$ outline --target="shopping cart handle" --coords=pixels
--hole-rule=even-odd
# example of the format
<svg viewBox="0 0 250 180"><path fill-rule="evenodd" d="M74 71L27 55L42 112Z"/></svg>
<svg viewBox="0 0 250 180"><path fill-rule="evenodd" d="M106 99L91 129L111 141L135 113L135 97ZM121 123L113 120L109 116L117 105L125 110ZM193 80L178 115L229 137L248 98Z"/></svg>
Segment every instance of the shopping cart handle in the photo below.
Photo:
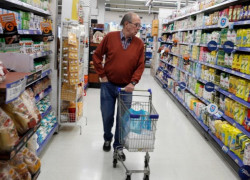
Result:
<svg viewBox="0 0 250 180"><path fill-rule="evenodd" d="M150 89L146 90L140 89L134 89L134 91L144 91L145 92L146 91L150 93L151 94L152 94L152 90ZM118 88L118 92L125 91L125 88Z"/></svg>

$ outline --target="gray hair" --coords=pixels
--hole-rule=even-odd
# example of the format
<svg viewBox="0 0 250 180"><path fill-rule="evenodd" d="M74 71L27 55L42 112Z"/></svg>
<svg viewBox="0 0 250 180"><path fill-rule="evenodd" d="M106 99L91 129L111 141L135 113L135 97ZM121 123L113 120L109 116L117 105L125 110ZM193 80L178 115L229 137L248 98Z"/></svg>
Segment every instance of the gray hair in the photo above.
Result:
<svg viewBox="0 0 250 180"><path fill-rule="evenodd" d="M122 19L120 23L121 27L122 25L123 27L126 21L128 22L132 22L132 19L133 15L138 15L136 13L130 12L126 14L125 14Z"/></svg>

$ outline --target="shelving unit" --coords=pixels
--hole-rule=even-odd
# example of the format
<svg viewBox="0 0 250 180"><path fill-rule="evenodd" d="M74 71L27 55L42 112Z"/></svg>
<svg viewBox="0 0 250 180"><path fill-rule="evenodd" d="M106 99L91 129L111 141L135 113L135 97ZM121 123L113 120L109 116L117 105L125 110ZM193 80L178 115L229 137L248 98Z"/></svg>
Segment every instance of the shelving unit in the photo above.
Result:
<svg viewBox="0 0 250 180"><path fill-rule="evenodd" d="M202 127L201 133L208 139L211 140L212 143L226 159L236 172L244 165L242 160L233 152L229 150L229 147L225 146L222 141L215 136L208 126L203 123L203 120L196 116L195 112L190 109L183 99L178 96L178 91L174 88L178 88L180 83L179 79L186 81L187 85L182 91L190 94L205 105L210 105L212 101L207 100L205 96L201 97L194 91L190 87L194 88L194 84L189 87L189 79L193 80L203 86L208 82L206 77L202 80L200 73L197 78L196 68L207 67L219 72L219 78L221 73L226 73L245 80L250 80L250 75L238 70L228 68L220 65L204 62L206 60L201 60L201 55L199 60L189 58L190 64L186 61L184 64L183 55L189 54L192 57L193 46L204 47L208 47L208 44L199 43L191 38L187 39L187 35L192 35L194 38L195 30L202 30L202 32L208 32L203 30L213 31L213 29L221 31L222 27L218 25L202 26L192 28L180 29L176 30L176 21L182 20L190 18L203 13L207 15L216 11L220 11L226 8L243 3L245 6L249 2L245 0L229 0L205 9L190 13L186 15L175 18L173 20L165 21L167 23L163 23L163 26L167 26L171 24L171 30L162 31L162 35L168 36L167 41L158 41L162 44L166 44L169 49L174 51L168 53L167 59L161 57L159 60L160 64L155 78L156 80L177 104L182 109L186 109L182 112L189 116L191 121L195 120L200 126L199 131ZM239 96L225 90L222 85L215 84L215 91L226 98L245 106L246 110L250 108L250 102L246 101ZM250 138L250 133L245 126L239 123L238 119L233 119L229 117L220 109L220 112L223 112L222 119L237 128L249 138ZM236 28L243 29L241 25L246 25L250 26L250 20L240 20L242 21L229 22L228 29ZM181 36L182 33L188 42L178 42L177 48L173 50L172 37ZM234 49L237 54L242 53L250 53L250 48L246 47L235 46ZM220 51L224 50L222 45L217 45ZM186 30L190 34L184 34ZM167 82L169 78L173 79L168 81L171 83ZM172 88L168 88L168 83ZM217 62L218 55L217 54L216 60ZM158 77L159 73L162 77ZM183 26L186 27L193 27L191 26ZM182 47L178 48L180 44ZM180 54L176 51L180 51ZM219 81L213 81L217 83Z"/></svg>
<svg viewBox="0 0 250 180"><path fill-rule="evenodd" d="M151 36L147 36L145 40L145 44L144 42L145 48L145 67L146 67L150 68L151 64L152 55L153 41L153 37Z"/></svg>
<svg viewBox="0 0 250 180"><path fill-rule="evenodd" d="M56 106L56 101L57 101L55 93L57 86L53 86L57 83L57 69L55 68L56 54L55 55L56 45L52 36L57 36L55 31L52 35L46 34L40 30L40 25L41 19L49 19L54 22L52 29L56 29L57 2L53 1L50 1L48 7L44 9L36 7L18 0L2 0L0 3L0 8L5 9L4 13L15 13L15 17L21 17L21 13L27 15L27 17L23 17L20 22L18 18L16 18L17 26L17 34L20 35L22 43L26 40L30 42L29 46L19 43L19 41L14 44L16 49L5 49L5 46L1 46L0 60L3 62L3 65L14 72L9 72L6 76L6 80L2 83L0 83L0 104L2 105L7 104L18 98L26 88L30 89L41 82L48 79L50 84L43 92L39 92L35 97L34 100L37 104L45 98L50 99L51 104L46 111L40 114L41 119L34 127L33 124L29 130L20 137L18 142L9 153L0 154L0 160L9 160L15 157L15 156L22 148L26 146L28 141L35 135L42 124L42 120L50 114ZM6 34L0 27L0 37L2 40L12 34ZM36 26L26 22L26 28L22 20L31 21L35 21L37 22ZM33 180L38 178L41 171L39 169L32 177ZM50 140L52 134L46 137L46 143ZM39 68L35 66L34 60L38 62ZM57 123L54 129L54 132L58 130ZM40 153L46 145L45 146L39 148ZM50 43L44 40L48 38ZM27 50L26 52L22 51L23 49ZM6 42L1 41L2 44ZM5 45L9 48L10 46Z"/></svg>

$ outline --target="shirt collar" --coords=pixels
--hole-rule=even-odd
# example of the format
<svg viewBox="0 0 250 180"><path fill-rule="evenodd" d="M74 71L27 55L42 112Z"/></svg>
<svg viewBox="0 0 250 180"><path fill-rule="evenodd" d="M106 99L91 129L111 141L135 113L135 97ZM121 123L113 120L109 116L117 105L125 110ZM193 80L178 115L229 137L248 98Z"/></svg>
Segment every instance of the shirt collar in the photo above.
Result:
<svg viewBox="0 0 250 180"><path fill-rule="evenodd" d="M125 40L126 39L125 36L121 30L120 33L121 40ZM130 37L129 36L128 41L131 41L132 39L132 37Z"/></svg>

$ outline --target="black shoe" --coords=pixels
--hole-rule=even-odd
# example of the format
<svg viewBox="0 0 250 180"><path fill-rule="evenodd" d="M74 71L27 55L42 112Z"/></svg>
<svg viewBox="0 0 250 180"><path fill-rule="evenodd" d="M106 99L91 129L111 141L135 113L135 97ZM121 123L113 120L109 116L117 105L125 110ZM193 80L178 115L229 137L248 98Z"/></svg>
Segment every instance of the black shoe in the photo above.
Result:
<svg viewBox="0 0 250 180"><path fill-rule="evenodd" d="M106 152L109 152L111 149L111 141L105 141L103 146L103 150Z"/></svg>
<svg viewBox="0 0 250 180"><path fill-rule="evenodd" d="M118 151L117 149L115 153L117 153L120 159L119 160L125 161L126 159L126 158L125 154L124 154L122 149L118 149Z"/></svg>

